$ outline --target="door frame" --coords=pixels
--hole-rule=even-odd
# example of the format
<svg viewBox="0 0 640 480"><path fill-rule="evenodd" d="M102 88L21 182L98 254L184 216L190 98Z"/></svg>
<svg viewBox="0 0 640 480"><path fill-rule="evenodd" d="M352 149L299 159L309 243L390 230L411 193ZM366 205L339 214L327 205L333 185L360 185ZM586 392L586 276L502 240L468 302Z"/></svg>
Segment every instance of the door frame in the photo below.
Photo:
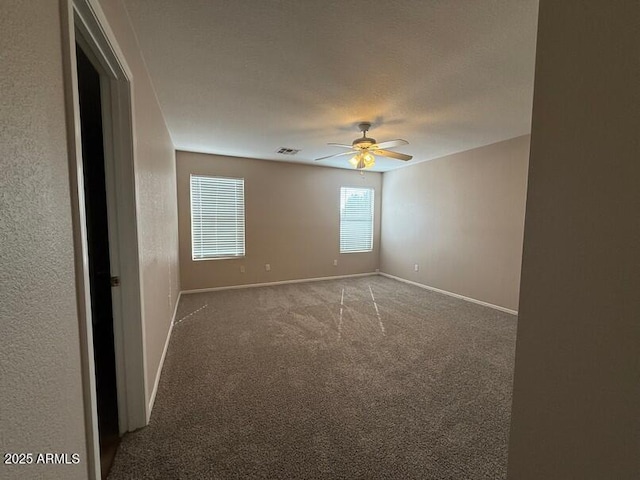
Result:
<svg viewBox="0 0 640 480"><path fill-rule="evenodd" d="M97 0L60 0L63 43L62 47L67 125L77 300L87 456L88 478L100 479L100 457L89 279L88 251L76 58L76 43L81 46L100 74L103 117L106 186L111 264L111 275L120 277L120 286L112 289L118 411L120 433L134 430L147 425L148 413L144 323L137 226L137 209L135 175L135 139L133 119L132 84L133 76L99 5Z"/></svg>

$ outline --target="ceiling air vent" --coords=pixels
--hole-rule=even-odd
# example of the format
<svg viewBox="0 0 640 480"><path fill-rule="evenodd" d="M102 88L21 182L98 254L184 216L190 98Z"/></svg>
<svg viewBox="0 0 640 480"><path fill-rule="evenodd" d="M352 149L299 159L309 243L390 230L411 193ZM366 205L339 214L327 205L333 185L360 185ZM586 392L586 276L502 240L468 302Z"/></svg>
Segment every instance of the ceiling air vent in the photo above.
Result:
<svg viewBox="0 0 640 480"><path fill-rule="evenodd" d="M277 152L278 154L287 155L296 155L300 150L301 149L296 149L285 147L281 147Z"/></svg>

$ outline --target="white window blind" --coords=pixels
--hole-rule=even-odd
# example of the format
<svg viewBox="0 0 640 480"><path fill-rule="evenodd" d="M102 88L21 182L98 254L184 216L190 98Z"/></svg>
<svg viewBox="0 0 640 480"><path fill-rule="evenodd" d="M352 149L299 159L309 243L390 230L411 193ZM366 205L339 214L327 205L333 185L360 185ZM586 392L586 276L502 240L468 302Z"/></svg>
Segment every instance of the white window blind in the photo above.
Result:
<svg viewBox="0 0 640 480"><path fill-rule="evenodd" d="M190 175L191 205L192 258L195 260L225 257L239 257L245 255L245 234L244 179Z"/></svg>
<svg viewBox="0 0 640 480"><path fill-rule="evenodd" d="M374 199L374 190L369 188L341 187L340 194L340 253L347 253L372 251L373 243Z"/></svg>

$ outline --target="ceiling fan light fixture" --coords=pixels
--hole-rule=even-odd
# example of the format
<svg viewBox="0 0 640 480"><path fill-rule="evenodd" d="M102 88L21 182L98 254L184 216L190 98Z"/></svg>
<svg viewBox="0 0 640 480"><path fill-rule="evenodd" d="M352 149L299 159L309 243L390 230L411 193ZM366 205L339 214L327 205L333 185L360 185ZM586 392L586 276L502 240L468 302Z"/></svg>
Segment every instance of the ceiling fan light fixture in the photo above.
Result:
<svg viewBox="0 0 640 480"><path fill-rule="evenodd" d="M361 152L349 159L349 163L357 169L359 170L371 168L375 165L375 156L366 150Z"/></svg>
<svg viewBox="0 0 640 480"><path fill-rule="evenodd" d="M364 164L365 168L372 168L375 164L375 159L374 155L367 151L361 154L362 160Z"/></svg>

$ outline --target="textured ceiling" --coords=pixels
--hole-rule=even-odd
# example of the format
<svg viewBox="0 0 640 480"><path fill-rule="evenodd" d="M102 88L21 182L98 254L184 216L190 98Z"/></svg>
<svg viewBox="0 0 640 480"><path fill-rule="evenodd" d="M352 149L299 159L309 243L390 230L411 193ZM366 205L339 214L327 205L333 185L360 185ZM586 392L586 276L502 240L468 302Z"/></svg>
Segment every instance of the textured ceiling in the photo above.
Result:
<svg viewBox="0 0 640 480"><path fill-rule="evenodd" d="M229 155L347 167L347 157L325 162L313 162L314 158L341 152L326 142L349 143L358 136L357 124L362 120L375 123L368 135L380 141L404 137L411 144L394 150L415 156L411 162L427 160L529 133L531 116L538 0L364 0L124 0L137 36L176 149ZM405 164L399 161L379 159L376 170L385 171ZM295 157L275 153L281 146L302 149Z"/></svg>

